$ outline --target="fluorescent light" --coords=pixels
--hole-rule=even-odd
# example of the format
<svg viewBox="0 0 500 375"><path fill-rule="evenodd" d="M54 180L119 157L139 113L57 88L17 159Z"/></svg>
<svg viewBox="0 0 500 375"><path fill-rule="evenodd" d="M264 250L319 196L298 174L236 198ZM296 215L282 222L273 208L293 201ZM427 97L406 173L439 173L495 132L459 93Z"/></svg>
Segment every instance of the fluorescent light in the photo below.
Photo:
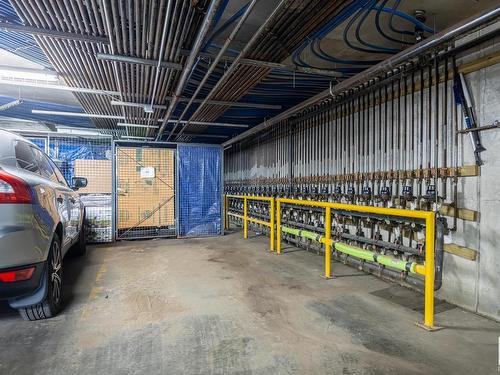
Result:
<svg viewBox="0 0 500 375"><path fill-rule="evenodd" d="M39 81L58 81L58 77L56 73L48 71L41 70L35 69L29 69L10 67L4 67L0 67L0 78L7 79L19 79Z"/></svg>
<svg viewBox="0 0 500 375"><path fill-rule="evenodd" d="M31 112L34 114L38 114L56 116L80 117L87 118L95 118L114 119L123 120L126 119L122 116L115 115L93 114L78 112L54 111L48 110L41 110L33 109Z"/></svg>

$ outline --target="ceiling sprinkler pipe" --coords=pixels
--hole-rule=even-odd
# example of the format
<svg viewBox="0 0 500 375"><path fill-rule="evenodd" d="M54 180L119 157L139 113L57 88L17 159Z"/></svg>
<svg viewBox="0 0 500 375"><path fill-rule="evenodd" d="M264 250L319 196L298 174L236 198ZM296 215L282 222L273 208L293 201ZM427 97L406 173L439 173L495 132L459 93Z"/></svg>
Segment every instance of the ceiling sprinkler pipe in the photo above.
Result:
<svg viewBox="0 0 500 375"><path fill-rule="evenodd" d="M185 107L177 122L175 124L167 139L167 141L171 138L178 126L180 122L184 117L187 112L199 94L201 90L208 80L214 71L235 37L242 27L258 1L259 0L252 0L252 1L239 21L230 34L227 38L226 41L209 68L202 80L197 87L189 102ZM189 125L191 121L189 121L184 125L182 126L177 136L180 136Z"/></svg>
<svg viewBox="0 0 500 375"><path fill-rule="evenodd" d="M148 118L146 130L146 134L148 134L152 116L154 112L153 107L156 97L159 81L161 71L161 67L163 58L169 24L171 16L172 0L169 0L167 5L164 22L161 40L161 45L158 58L152 92L150 104L144 107L144 112L149 114Z"/></svg>
<svg viewBox="0 0 500 375"><path fill-rule="evenodd" d="M468 18L451 27L444 30L418 43L348 79L344 80L333 88L331 92L327 89L270 119L269 119L247 131L223 143L224 147L248 137L276 124L311 106L320 102L328 98L331 94L338 95L355 86L366 82L381 74L392 70L396 67L433 49L445 43L450 42L459 36L469 33L484 25L492 22L500 16L500 5L496 5L481 13Z"/></svg>
<svg viewBox="0 0 500 375"><path fill-rule="evenodd" d="M232 63L229 68L225 71L224 75L219 79L215 85L210 91L204 100L196 110L191 116L189 120L194 119L200 112L203 107L222 86L226 82L227 78L231 76L236 70L239 66L240 62L264 33L277 16L283 7L288 4L287 0L282 0L276 7L273 12L259 28Z"/></svg>
<svg viewBox="0 0 500 375"><path fill-rule="evenodd" d="M167 124L180 99L182 92L194 65L198 55L201 50L204 41L210 30L217 13L217 11L223 0L212 0L202 25L200 28L190 54L187 59L174 93L173 98L168 107L166 114L164 118L165 120L163 124L160 128L156 137L156 141L160 140Z"/></svg>

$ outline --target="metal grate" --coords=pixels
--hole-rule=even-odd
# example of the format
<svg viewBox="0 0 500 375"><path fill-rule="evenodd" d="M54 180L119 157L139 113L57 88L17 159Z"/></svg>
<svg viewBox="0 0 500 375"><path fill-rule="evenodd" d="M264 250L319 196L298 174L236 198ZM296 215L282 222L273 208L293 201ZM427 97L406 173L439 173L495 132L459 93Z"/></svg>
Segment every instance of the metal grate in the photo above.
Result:
<svg viewBox="0 0 500 375"><path fill-rule="evenodd" d="M178 201L179 213L179 236L186 237L222 235L221 219L222 213L221 195L222 191L222 150L221 146L201 145L186 145L178 145L179 197Z"/></svg>
<svg viewBox="0 0 500 375"><path fill-rule="evenodd" d="M175 219L175 150L171 148L163 148L116 146L116 163L116 239L128 239L176 236Z"/></svg>
<svg viewBox="0 0 500 375"><path fill-rule="evenodd" d="M85 177L88 181L88 186L78 191L85 207L86 229L87 243L112 242L112 227L111 170L111 137L95 137L91 138L71 136L39 135L35 136L25 136L47 153L59 168L70 186L73 177Z"/></svg>

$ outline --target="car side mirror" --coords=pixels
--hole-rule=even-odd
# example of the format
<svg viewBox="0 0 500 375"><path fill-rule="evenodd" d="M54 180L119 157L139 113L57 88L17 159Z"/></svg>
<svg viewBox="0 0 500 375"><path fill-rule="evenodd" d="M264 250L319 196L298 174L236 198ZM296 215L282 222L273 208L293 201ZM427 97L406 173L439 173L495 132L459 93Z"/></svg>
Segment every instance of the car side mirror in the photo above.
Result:
<svg viewBox="0 0 500 375"><path fill-rule="evenodd" d="M87 186L88 182L86 178L82 177L73 177L72 180L72 185L74 190L77 190L81 188L85 188Z"/></svg>

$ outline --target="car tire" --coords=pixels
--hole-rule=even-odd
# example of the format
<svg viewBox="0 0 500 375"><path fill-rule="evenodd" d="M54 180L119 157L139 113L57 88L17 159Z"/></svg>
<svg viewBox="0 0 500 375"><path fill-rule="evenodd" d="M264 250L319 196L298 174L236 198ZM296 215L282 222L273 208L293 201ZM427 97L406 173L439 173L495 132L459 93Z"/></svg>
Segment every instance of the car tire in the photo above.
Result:
<svg viewBox="0 0 500 375"><path fill-rule="evenodd" d="M78 242L74 244L72 248L70 250L70 254L72 255L81 257L86 255L86 236L85 219L82 224L82 227L80 231L79 236Z"/></svg>
<svg viewBox="0 0 500 375"><path fill-rule="evenodd" d="M61 310L62 288L63 264L63 258L60 240L58 235L54 233L54 236L47 261L47 271L45 275L47 283L47 293L44 300L37 304L19 309L20 314L24 320L35 321L54 317Z"/></svg>

